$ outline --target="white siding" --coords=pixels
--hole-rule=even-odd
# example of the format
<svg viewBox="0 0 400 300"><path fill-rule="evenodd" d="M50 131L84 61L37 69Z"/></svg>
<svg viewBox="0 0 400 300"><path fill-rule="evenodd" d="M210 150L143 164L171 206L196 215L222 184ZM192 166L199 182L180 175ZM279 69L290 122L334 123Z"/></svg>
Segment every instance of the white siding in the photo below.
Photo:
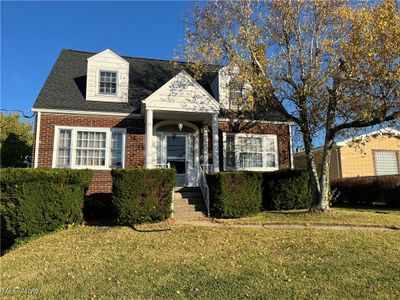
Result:
<svg viewBox="0 0 400 300"><path fill-rule="evenodd" d="M128 102L129 71L129 63L111 50L107 49L100 53L93 56L88 59L86 100L117 102ZM101 71L109 71L117 73L117 90L116 95L105 95L99 93L99 79Z"/></svg>
<svg viewBox="0 0 400 300"><path fill-rule="evenodd" d="M151 95L143 102L146 104L146 109L180 111L195 112L210 113L217 112L219 108L218 102L192 78L184 71L182 71Z"/></svg>

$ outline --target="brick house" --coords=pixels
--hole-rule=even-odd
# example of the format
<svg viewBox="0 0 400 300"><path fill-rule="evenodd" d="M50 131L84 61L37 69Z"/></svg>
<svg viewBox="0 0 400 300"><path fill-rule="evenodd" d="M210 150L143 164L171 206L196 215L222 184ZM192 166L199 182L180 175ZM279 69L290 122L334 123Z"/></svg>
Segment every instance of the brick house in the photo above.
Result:
<svg viewBox="0 0 400 300"><path fill-rule="evenodd" d="M36 117L35 122L34 167L55 168L89 168L94 170L94 178L88 193L110 193L112 185L110 172L111 168L143 168L172 167L176 169L177 185L199 187L201 171L240 170L270 171L293 167L292 157L291 124L281 115L275 112L265 112L255 118L236 122L223 116L230 107L229 77L224 72L224 67L211 65L200 81L195 81L187 67L187 63L128 57L122 57L108 49L97 54L71 50L62 50L33 107Z"/></svg>

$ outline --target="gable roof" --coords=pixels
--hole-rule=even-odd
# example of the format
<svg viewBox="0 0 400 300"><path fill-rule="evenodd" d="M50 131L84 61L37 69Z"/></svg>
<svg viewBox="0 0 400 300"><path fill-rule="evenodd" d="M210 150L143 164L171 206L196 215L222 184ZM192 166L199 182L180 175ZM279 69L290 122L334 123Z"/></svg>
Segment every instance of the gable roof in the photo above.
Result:
<svg viewBox="0 0 400 300"><path fill-rule="evenodd" d="M164 60L128 57L122 56L129 64L129 88L128 103L118 102L90 101L86 101L86 87L87 59L97 54L95 53L63 49L60 54L37 98L33 106L34 109L52 109L107 112L130 113L140 113L140 105L142 101L183 70L188 71L188 63L184 62L175 62ZM210 85L213 79L217 76L220 66L210 65L202 78L198 82L206 91L212 95Z"/></svg>

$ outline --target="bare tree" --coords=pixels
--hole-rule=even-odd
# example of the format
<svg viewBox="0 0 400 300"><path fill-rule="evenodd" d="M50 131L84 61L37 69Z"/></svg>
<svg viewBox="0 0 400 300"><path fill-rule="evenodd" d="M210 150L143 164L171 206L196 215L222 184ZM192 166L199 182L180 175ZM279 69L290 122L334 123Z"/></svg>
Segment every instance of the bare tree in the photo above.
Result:
<svg viewBox="0 0 400 300"><path fill-rule="evenodd" d="M380 2L355 4L343 0L329 1L316 0L246 1L221 1L196 4L187 19L185 35L186 42L181 51L181 56L192 62L196 74L200 74L206 64L230 65L239 70L237 77L251 86L253 97L246 98L248 111L276 110L298 125L303 138L313 200L313 211L324 211L329 209L329 163L335 137L345 131L358 129L391 121L396 122L400 117L400 16L394 0ZM322 164L319 171L316 166L312 150L316 133L324 135Z"/></svg>

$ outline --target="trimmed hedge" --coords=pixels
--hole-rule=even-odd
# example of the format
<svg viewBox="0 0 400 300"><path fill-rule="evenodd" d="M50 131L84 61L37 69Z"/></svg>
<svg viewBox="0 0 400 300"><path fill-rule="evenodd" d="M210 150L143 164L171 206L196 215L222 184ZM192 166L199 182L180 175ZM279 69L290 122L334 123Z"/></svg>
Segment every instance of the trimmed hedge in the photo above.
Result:
<svg viewBox="0 0 400 300"><path fill-rule="evenodd" d="M254 214L260 212L262 201L262 174L258 172L219 172L221 173L207 174L207 182L210 189L210 206L212 215L218 217L239 217Z"/></svg>
<svg viewBox="0 0 400 300"><path fill-rule="evenodd" d="M15 169L0 169L1 201L0 209L1 213L1 229L2 239L9 241L14 241L19 238L26 237L55 230L65 225L75 223L81 222L83 217L82 210L85 193L91 181L91 171L87 170L79 170L57 169L48 170L42 169Z"/></svg>
<svg viewBox="0 0 400 300"><path fill-rule="evenodd" d="M117 169L112 171L113 183L113 192L112 201L120 224L131 226L140 223L157 221L166 219L171 215L172 192L175 185L175 169Z"/></svg>
<svg viewBox="0 0 400 300"><path fill-rule="evenodd" d="M308 177L306 172L302 170L296 170L286 169L273 172L251 172L247 171L227 172L223 172L207 175L207 182L210 189L210 198L211 214L216 217L240 217L258 213L262 208L266 210L298 209L311 207L311 196L308 184Z"/></svg>
<svg viewBox="0 0 400 300"><path fill-rule="evenodd" d="M374 202L381 203L385 203L387 207L396 208L400 208L400 175L393 175L389 176L382 176L360 177L338 179L331 182L332 189L335 189L340 193L334 203L356 205L365 205L369 206L374 204Z"/></svg>
<svg viewBox="0 0 400 300"><path fill-rule="evenodd" d="M311 192L310 192L308 180L308 176L305 170L300 170L285 169L273 172L263 172L263 208L267 210L284 210L297 209L310 208L312 204Z"/></svg>

